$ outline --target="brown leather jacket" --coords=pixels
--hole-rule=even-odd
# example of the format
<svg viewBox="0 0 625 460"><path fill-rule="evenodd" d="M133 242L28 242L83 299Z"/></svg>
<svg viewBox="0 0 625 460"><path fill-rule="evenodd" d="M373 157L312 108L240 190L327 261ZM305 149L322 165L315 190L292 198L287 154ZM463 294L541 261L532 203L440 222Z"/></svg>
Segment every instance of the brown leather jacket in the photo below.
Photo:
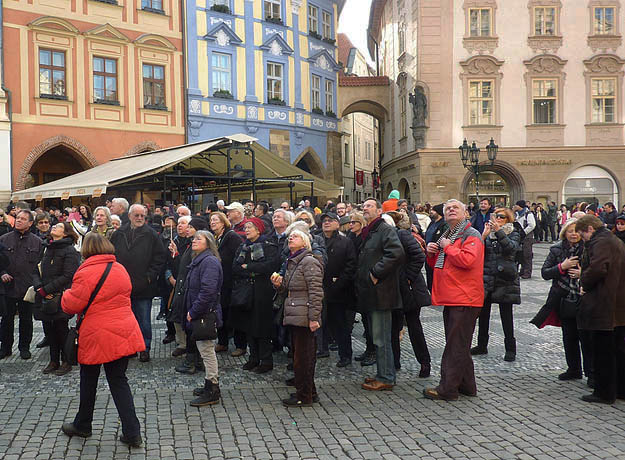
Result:
<svg viewBox="0 0 625 460"><path fill-rule="evenodd" d="M323 306L323 266L312 254L310 250L306 250L293 258L288 260L286 272L284 278L283 287L287 292L287 297L284 306L284 316L283 325L288 326L309 327L309 321L317 321L321 324L321 313Z"/></svg>

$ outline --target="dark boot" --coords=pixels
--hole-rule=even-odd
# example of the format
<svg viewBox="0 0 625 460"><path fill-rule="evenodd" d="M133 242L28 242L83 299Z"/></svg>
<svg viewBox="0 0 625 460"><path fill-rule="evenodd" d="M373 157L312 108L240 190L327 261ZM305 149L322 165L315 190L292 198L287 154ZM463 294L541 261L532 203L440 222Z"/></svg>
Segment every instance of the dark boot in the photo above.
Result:
<svg viewBox="0 0 625 460"><path fill-rule="evenodd" d="M50 345L48 338L45 335L44 337L40 342L36 344L36 348L39 349L47 347Z"/></svg>
<svg viewBox="0 0 625 460"><path fill-rule="evenodd" d="M515 361L516 357L516 342L515 338L505 338L504 342L505 344L505 350L506 350L504 358L505 361L510 362Z"/></svg>
<svg viewBox="0 0 625 460"><path fill-rule="evenodd" d="M220 392L218 384L213 384L210 380L206 380L205 383L204 392L189 404L193 407L199 407L216 404L220 401Z"/></svg>
<svg viewBox="0 0 625 460"><path fill-rule="evenodd" d="M193 374L197 371L195 363L196 363L196 358L194 353L187 353L186 357L184 362L178 366L175 367L176 372L187 374Z"/></svg>
<svg viewBox="0 0 625 460"><path fill-rule="evenodd" d="M212 382L208 380L205 379L204 384L205 385L194 389L193 391L193 395L196 396L200 396L208 389L212 386Z"/></svg>

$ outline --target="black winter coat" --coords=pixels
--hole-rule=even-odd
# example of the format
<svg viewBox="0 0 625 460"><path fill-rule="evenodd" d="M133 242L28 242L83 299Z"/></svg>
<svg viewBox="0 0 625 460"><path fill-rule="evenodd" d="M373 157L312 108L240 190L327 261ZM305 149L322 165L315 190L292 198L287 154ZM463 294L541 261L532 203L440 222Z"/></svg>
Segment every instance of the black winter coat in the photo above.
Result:
<svg viewBox="0 0 625 460"><path fill-rule="evenodd" d="M591 238L586 244L587 257L582 258L580 283L584 291L577 318L577 324L580 329L610 331L619 326L625 326L625 297L622 292L625 281L625 246L608 230L602 227L595 231Z"/></svg>
<svg viewBox="0 0 625 460"><path fill-rule="evenodd" d="M542 278L546 280L552 280L552 288L558 288L559 290L558 281L560 280L561 274L558 266L567 258L567 252L565 246L570 243L561 240L551 246L547 257L544 262L541 271ZM581 255L583 248L583 242L579 243L579 254Z"/></svg>
<svg viewBox="0 0 625 460"><path fill-rule="evenodd" d="M158 294L158 278L161 274L166 260L166 250L158 234L145 223L144 225L133 230L126 224L112 234L111 241L115 247L115 255L118 262L124 266L130 277L132 285L131 298L152 298Z"/></svg>
<svg viewBox="0 0 625 460"><path fill-rule="evenodd" d="M267 240L262 234L254 244L247 239L238 249L233 262L232 274L233 286L233 293L237 288L237 282L252 282L252 298L249 307L231 306L229 320L233 328L248 333L253 337L262 338L270 338L273 333L273 299L275 292L270 279L271 275L279 269L280 260L277 246ZM238 260L243 248L255 244L261 244L263 251L263 257L259 260L252 261L250 251L246 252L242 262ZM241 267L245 264L246 268Z"/></svg>
<svg viewBox="0 0 625 460"><path fill-rule="evenodd" d="M42 287L46 294L58 294L71 287L73 277L80 264L80 255L74 247L73 239L69 238L62 238L64 239L44 243L44 250L41 262L41 275L38 266L33 272L32 284L36 290ZM72 316L65 313L60 309L55 315L47 315L41 312L41 297L37 295L33 310L35 319L49 321L53 320L70 318Z"/></svg>
<svg viewBox="0 0 625 460"><path fill-rule="evenodd" d="M186 311L184 307L186 289L186 280L193 253L191 247L188 247L183 254L176 257L176 263L177 267L175 276L172 271L172 275L176 281L170 307L167 316L167 320L183 325L187 322L185 321Z"/></svg>
<svg viewBox="0 0 625 460"><path fill-rule="evenodd" d="M515 258L520 246L520 234L515 227L513 231L506 235L503 229L501 229L495 233L496 239L494 240L489 236L484 241L484 289L486 298L490 293L491 301L495 303L508 304L521 304L520 280L516 265Z"/></svg>
<svg viewBox="0 0 625 460"><path fill-rule="evenodd" d="M12 231L13 229L9 223L7 222L0 222L0 236L1 236L8 233Z"/></svg>
<svg viewBox="0 0 625 460"><path fill-rule="evenodd" d="M40 260L42 243L41 239L28 231L23 234L15 230L0 237L0 242L7 248L7 252L10 260L10 265L3 270L0 271L0 275L7 273L14 278L10 283L3 283L6 296L11 298L22 299L32 284L32 273Z"/></svg>
<svg viewBox="0 0 625 460"><path fill-rule="evenodd" d="M227 309L229 308L232 289L232 278L233 262L239 248L243 241L237 233L231 230L225 230L225 231L221 238L217 240L223 274L223 281L221 291L221 303L222 309Z"/></svg>
<svg viewBox="0 0 625 460"><path fill-rule="evenodd" d="M404 250L406 259L399 271L399 285L404 312L410 312L427 305L431 305L431 297L422 273L422 269L427 257L423 252L420 245L409 230L397 229L397 234Z"/></svg>
<svg viewBox="0 0 625 460"><path fill-rule="evenodd" d="M0 273L1 273L8 268L10 264L10 260L8 254L7 248L0 242ZM0 282L0 314L1 316L4 309L4 283Z"/></svg>
<svg viewBox="0 0 625 460"><path fill-rule="evenodd" d="M351 305L353 297L353 285L357 261L355 249L353 243L346 237L336 232L329 238L324 238L328 259L324 272L323 283L323 288L326 302L336 303L346 307Z"/></svg>
<svg viewBox="0 0 625 460"><path fill-rule="evenodd" d="M363 241L358 259L357 273L355 282L358 306L362 312L391 310L401 308L399 293L399 270L405 259L404 250L394 228L385 223L382 219L378 218L372 223L369 231ZM370 275L374 276L379 281L374 286Z"/></svg>

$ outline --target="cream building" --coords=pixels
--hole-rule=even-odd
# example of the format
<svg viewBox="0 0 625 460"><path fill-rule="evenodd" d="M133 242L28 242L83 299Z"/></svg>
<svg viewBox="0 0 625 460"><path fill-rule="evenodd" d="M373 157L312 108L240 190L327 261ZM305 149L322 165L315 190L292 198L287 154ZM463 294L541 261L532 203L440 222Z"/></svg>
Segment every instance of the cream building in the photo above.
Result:
<svg viewBox="0 0 625 460"><path fill-rule="evenodd" d="M473 176L463 168L458 149L464 138L480 147L485 170L480 176L480 196L489 196L509 204L519 199L564 202L588 200L623 202L623 184L625 180L624 113L623 84L624 66L625 0L519 0L515 1L493 0L373 0L369 26L371 56L378 56L379 72L391 78L389 116L383 127L382 185L384 194L394 188L414 202L438 202L451 197L469 198L475 194ZM411 100L417 86L427 97L427 116L423 127L411 128L416 117ZM485 147L492 137L500 147L494 166L487 164Z"/></svg>
<svg viewBox="0 0 625 460"><path fill-rule="evenodd" d="M343 197L345 201L359 203L365 198L374 194L372 174L377 165L378 151L378 121L372 116L362 112L355 112L344 116L339 124L339 129L342 139ZM338 34L339 57L344 69L343 74L350 76L361 76L365 77L372 76L373 72L362 53L354 46L345 34Z"/></svg>
<svg viewBox="0 0 625 460"><path fill-rule="evenodd" d="M3 206L9 202L11 191L11 125L8 108L9 102L7 92L5 91L4 78L4 48L2 28L2 10L0 7L0 206Z"/></svg>

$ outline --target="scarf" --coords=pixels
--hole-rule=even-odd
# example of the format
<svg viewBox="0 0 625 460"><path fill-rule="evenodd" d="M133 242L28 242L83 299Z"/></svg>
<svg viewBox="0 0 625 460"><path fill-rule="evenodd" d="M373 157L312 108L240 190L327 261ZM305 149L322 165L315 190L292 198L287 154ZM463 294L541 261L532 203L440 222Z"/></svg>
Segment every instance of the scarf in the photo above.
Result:
<svg viewBox="0 0 625 460"><path fill-rule="evenodd" d="M580 280L577 278L571 278L566 271L565 273L560 275L558 279L558 285L568 294L564 297L571 302L577 302L580 296ZM571 245L565 240L562 245L565 259L575 256L581 257L584 245L580 242L575 246Z"/></svg>
<svg viewBox="0 0 625 460"><path fill-rule="evenodd" d="M263 240L260 238L253 242L248 240L242 245L240 253L237 259L237 264L241 265L245 263L246 256L249 252L251 261L258 261L264 258Z"/></svg>
<svg viewBox="0 0 625 460"><path fill-rule="evenodd" d="M366 241L369 232L370 232L374 225L376 225L379 220L381 220L381 217L377 217L368 225L363 228L361 232L362 241Z"/></svg>
<svg viewBox="0 0 625 460"><path fill-rule="evenodd" d="M514 229L514 225L511 223L507 223L503 225L502 224L501 228L504 232L507 235L511 234ZM491 231L490 235L489 233L489 238L493 240L497 240L496 232Z"/></svg>
<svg viewBox="0 0 625 460"><path fill-rule="evenodd" d="M439 245L441 240L446 238L450 239L452 245L454 243L458 236L466 227L470 223L465 219L456 224L453 228L447 229L441 236L437 242ZM437 259L435 264L435 268L443 269L445 256L444 250L441 249L438 254Z"/></svg>

